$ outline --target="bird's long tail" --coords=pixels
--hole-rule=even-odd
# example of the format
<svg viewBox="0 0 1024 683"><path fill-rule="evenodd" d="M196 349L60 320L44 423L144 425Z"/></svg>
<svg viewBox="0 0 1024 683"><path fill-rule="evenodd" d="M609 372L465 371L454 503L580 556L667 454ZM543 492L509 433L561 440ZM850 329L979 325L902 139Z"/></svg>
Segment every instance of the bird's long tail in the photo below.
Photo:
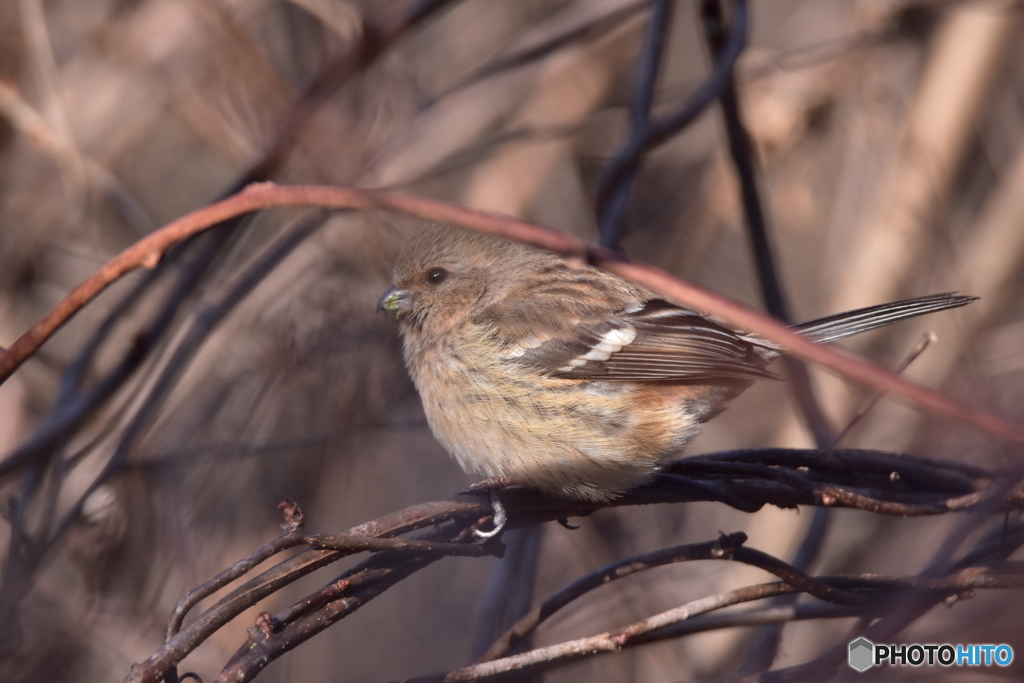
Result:
<svg viewBox="0 0 1024 683"><path fill-rule="evenodd" d="M903 319L952 308L963 306L978 300L978 297L957 295L956 293L944 293L852 310L793 325L791 329L799 332L818 342L831 342L888 325Z"/></svg>

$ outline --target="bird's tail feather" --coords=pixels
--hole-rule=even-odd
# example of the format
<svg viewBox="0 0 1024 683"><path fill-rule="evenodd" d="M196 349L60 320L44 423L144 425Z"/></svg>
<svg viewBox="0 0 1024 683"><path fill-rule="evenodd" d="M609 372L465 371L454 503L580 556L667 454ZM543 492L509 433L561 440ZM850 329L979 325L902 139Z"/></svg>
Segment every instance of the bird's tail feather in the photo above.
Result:
<svg viewBox="0 0 1024 683"><path fill-rule="evenodd" d="M862 308L824 317L794 325L792 329L818 342L824 343L834 341L891 324L903 319L965 305L978 300L978 297L957 295L956 293L945 293Z"/></svg>

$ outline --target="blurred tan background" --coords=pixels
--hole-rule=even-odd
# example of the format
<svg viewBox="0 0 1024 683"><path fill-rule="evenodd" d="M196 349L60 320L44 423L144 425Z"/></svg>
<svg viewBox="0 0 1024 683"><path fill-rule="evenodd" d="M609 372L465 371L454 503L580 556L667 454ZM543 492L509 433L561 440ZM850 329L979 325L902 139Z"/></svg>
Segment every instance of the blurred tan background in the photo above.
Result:
<svg viewBox="0 0 1024 683"><path fill-rule="evenodd" d="M450 496L470 482L432 438L404 369L393 321L374 312L396 253L417 223L387 214L339 214L267 276L202 345L121 468L88 498L80 520L47 556L19 608L24 643L0 663L3 681L117 681L160 646L167 616L180 595L278 533L280 499L296 498L314 530L338 531L408 505ZM741 103L762 167L762 188L786 289L798 320L914 295L956 290L983 297L981 303L860 337L849 346L892 368L928 329L940 336L907 375L970 403L1024 423L1024 144L1024 26L1019 2L879 0L754 0L752 39L736 71ZM0 345L7 346L83 278L145 233L221 195L267 148L297 96L327 60L407 3L325 0L8 0L0 3ZM596 233L593 206L599 172L625 137L634 63L646 23L646 4L619 0L463 0L424 22L331 96L302 128L274 181L387 187L521 216L592 239ZM760 298L719 114L714 106L690 127L646 158L634 195L624 248L636 258L758 306ZM270 667L261 681L384 681L467 664L494 559L448 558L426 569ZM589 570L638 552L744 529L753 547L790 559L811 515L774 509L747 516L718 504L600 511L575 530L545 529L536 590L538 599ZM67 452L81 454L58 499L63 506L95 477L187 329L301 213L274 211L257 216L182 309L154 356L80 431ZM539 645L597 633L705 595L768 579L762 572L707 563L667 567L596 592L540 629ZM54 402L61 374L121 298L145 276L136 273L94 302L0 389L0 453L7 454L32 434ZM815 572L919 572L956 519L898 519L839 511ZM733 671L750 632L734 630L636 649L549 672L550 681L680 681ZM843 443L990 465L1012 464L1020 453L989 437L883 400ZM811 446L784 383L761 382L712 423L688 453L767 445ZM926 615L906 637L921 642L1008 642L1024 653L1017 594L987 595ZM655 112L677 109L710 67L695 2L678 2ZM211 679L243 641L257 611L281 609L341 571L331 566L238 619L190 657L183 667ZM171 287L164 282L148 291L97 354L91 379L112 368ZM787 627L778 665L803 662L842 639L850 621ZM839 428L868 396L815 371L826 413ZM498 71L488 67L567 33L577 36L539 57ZM0 481L0 502L6 506L18 487L14 479ZM0 523L0 548L8 548L9 525Z"/></svg>

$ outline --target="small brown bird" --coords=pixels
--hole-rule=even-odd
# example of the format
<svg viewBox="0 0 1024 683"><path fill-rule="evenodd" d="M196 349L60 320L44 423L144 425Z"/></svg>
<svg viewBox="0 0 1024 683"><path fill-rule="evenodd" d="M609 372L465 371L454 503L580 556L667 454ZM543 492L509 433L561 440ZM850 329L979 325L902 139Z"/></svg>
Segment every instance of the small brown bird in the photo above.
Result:
<svg viewBox="0 0 1024 683"><path fill-rule="evenodd" d="M467 472L532 488L552 496L598 501L608 500L650 480L667 458L684 447L714 415L755 380L775 377L766 367L781 352L774 343L732 330L712 319L668 302L653 292L594 267L575 265L547 251L456 227L432 224L420 229L401 252L394 269L394 285L385 292L378 306L399 315L406 364L418 389L433 433ZM818 342L829 342L914 316L967 304L976 298L942 294L845 312L792 327Z"/></svg>

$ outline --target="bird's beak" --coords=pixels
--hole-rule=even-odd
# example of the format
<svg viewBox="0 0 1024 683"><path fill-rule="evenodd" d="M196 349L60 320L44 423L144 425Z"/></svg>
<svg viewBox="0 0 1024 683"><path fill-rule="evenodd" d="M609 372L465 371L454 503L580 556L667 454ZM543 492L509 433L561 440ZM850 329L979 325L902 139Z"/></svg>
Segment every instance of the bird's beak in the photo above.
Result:
<svg viewBox="0 0 1024 683"><path fill-rule="evenodd" d="M382 295L378 303L378 309L387 312L393 312L400 316L412 310L412 293L406 290L402 290L392 285Z"/></svg>

